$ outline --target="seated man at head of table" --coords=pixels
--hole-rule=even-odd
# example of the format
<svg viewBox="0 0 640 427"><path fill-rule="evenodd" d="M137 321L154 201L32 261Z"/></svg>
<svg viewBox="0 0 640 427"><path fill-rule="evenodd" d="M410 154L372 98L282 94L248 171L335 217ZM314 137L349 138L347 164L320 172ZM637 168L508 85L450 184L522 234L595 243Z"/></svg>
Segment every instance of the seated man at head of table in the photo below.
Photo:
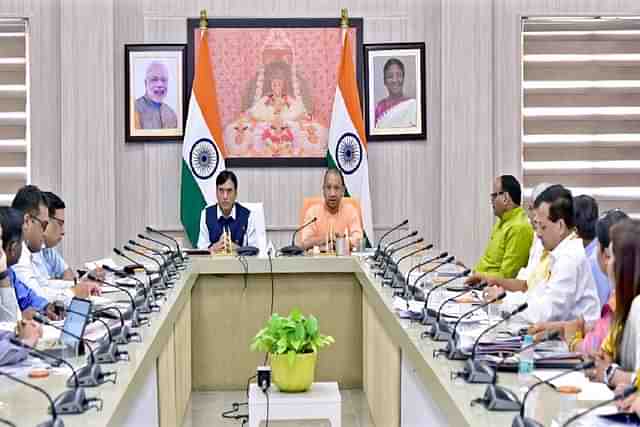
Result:
<svg viewBox="0 0 640 427"><path fill-rule="evenodd" d="M200 229L198 244L198 249L208 249L212 253L217 253L223 251L225 247L223 232L230 234L232 249L246 245L258 247L255 219L251 211L237 202L238 179L232 171L224 170L216 178L216 193L217 203L207 207L201 212Z"/></svg>
<svg viewBox="0 0 640 427"><path fill-rule="evenodd" d="M324 175L323 184L323 203L312 206L305 212L304 225L315 217L317 220L302 230L301 246L306 250L315 246L326 247L328 233L331 231L342 236L346 230L349 235L350 248L357 247L363 237L362 222L357 208L343 200L345 192L345 185L343 176L338 169L327 169Z"/></svg>
<svg viewBox="0 0 640 427"><path fill-rule="evenodd" d="M527 265L530 249L533 239L533 229L528 220L526 212L521 206L522 193L520 184L515 177L508 175L503 175L495 178L491 195L491 199L494 215L498 218L492 230L489 242L484 253L474 268L474 274L467 279L467 283L477 283L488 277L507 278L515 278L519 270Z"/></svg>
<svg viewBox="0 0 640 427"><path fill-rule="evenodd" d="M588 323L597 321L600 316L600 305L597 288L592 274L590 262L586 255L582 240L574 232L575 219L572 194L569 190L560 185L553 185L541 193L534 202L535 214L536 232L542 243L544 252L539 263L544 269L539 275L540 279L533 288L525 281L514 279L487 279L490 284L495 285L488 292L488 299L502 288L515 291L526 291L525 298L529 306L522 314L522 318L529 323L570 320L576 319L580 316Z"/></svg>

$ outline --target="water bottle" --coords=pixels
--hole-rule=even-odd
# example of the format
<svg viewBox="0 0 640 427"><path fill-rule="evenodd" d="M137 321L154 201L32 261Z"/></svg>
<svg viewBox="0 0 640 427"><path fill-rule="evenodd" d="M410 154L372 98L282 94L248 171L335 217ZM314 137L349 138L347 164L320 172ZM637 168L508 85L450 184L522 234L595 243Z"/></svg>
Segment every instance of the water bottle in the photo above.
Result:
<svg viewBox="0 0 640 427"><path fill-rule="evenodd" d="M534 365L534 348L530 348L520 353L519 357L518 372L518 377L521 382L526 382L530 377L533 371ZM526 335L523 342L522 347L527 347L533 345L533 337L530 335Z"/></svg>

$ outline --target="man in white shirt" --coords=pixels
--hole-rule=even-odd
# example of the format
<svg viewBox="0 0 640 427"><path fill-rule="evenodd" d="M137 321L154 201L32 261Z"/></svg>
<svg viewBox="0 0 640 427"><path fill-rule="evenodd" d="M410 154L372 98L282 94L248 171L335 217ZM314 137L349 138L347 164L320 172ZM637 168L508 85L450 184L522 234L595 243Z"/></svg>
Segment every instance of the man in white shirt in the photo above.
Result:
<svg viewBox="0 0 640 427"><path fill-rule="evenodd" d="M573 199L570 191L560 185L553 185L542 192L534 202L536 234L542 245L543 250L536 266L523 273L523 279L489 281L491 285L502 287L507 290L525 290L524 299L528 304L528 308L520 316L529 323L553 321L572 320L581 316L587 322L596 321L600 316L600 305L596 286L582 241L573 231L574 225ZM495 288L488 292L488 299L497 292Z"/></svg>
<svg viewBox="0 0 640 427"><path fill-rule="evenodd" d="M38 295L52 302L60 300L68 304L73 296L85 298L92 294L99 293L99 287L95 282L84 281L74 285L74 281L50 281L48 270L40 252L44 243L44 232L48 224L48 210L45 199L37 186L27 185L19 190L12 203L12 207L22 212L24 216L23 231L24 241L21 255L19 261L13 268L17 278Z"/></svg>
<svg viewBox="0 0 640 427"><path fill-rule="evenodd" d="M240 246L251 246L258 247L258 241L254 215L247 208L236 202L237 196L238 181L236 176L232 171L224 170L216 178L216 192L217 204L206 207L201 213L200 232L197 246L201 249L208 249L212 254L224 250L223 232L230 234L233 250Z"/></svg>

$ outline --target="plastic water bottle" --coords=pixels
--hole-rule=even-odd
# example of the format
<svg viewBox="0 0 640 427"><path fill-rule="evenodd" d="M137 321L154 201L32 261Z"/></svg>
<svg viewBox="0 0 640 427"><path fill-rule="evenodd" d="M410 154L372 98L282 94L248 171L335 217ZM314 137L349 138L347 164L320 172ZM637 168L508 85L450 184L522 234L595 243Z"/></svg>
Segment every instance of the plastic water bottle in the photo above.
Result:
<svg viewBox="0 0 640 427"><path fill-rule="evenodd" d="M519 357L518 372L518 377L521 382L526 382L530 378L533 371L534 365L534 348L530 348L520 353ZM526 335L522 344L523 348L529 346L533 344L533 337L530 335Z"/></svg>

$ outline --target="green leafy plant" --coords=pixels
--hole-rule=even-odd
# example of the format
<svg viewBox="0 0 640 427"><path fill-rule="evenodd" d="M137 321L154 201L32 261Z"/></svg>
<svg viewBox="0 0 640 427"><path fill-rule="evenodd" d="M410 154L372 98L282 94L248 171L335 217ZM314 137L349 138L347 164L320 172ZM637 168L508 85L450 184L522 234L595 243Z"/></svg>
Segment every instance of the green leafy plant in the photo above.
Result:
<svg viewBox="0 0 640 427"><path fill-rule="evenodd" d="M266 352L278 355L287 354L288 360L290 364L294 363L296 354L300 354L316 352L320 349L335 342L333 337L319 334L318 321L312 314L306 317L301 313L299 309L293 309L288 317L283 317L275 312L268 321L265 327L259 331L253 339L251 346L252 351Z"/></svg>

